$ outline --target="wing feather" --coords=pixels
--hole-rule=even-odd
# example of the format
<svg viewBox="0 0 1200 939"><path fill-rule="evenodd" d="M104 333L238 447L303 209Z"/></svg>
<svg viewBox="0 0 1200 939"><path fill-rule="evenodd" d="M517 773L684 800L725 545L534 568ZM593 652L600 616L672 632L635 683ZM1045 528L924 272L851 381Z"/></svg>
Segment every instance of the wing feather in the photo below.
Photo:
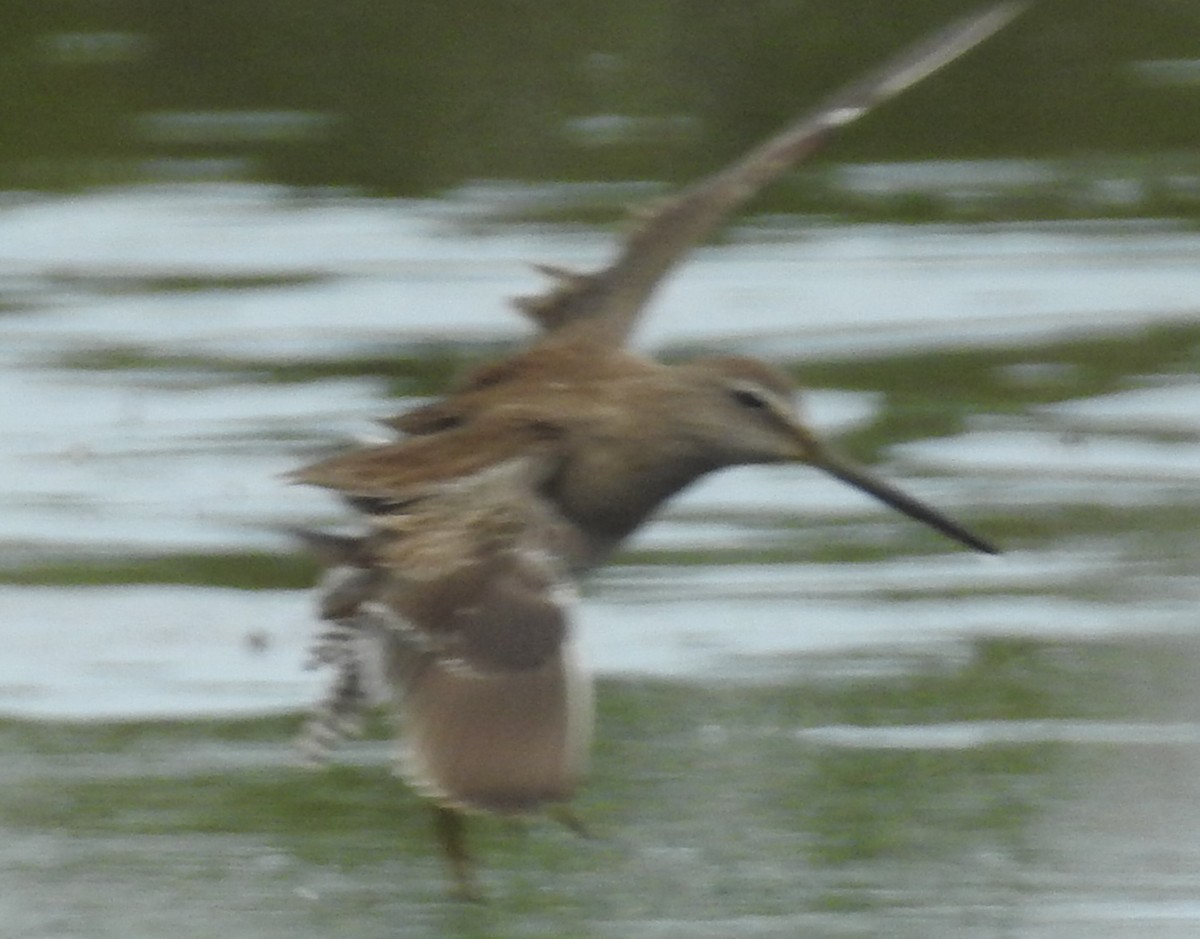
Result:
<svg viewBox="0 0 1200 939"><path fill-rule="evenodd" d="M714 230L724 219L763 188L813 152L834 132L953 61L1006 25L1029 4L1006 1L969 15L901 52L881 68L839 90L812 111L729 166L649 210L611 265L588 274L545 268L556 281L546 294L517 298L516 306L547 332L569 331L592 342L614 347L625 343L642 308L665 275L691 248Z"/></svg>
<svg viewBox="0 0 1200 939"><path fill-rule="evenodd" d="M565 428L542 415L513 409L480 416L470 422L444 430L407 438L393 443L356 449L322 460L287 474L290 481L330 489L350 497L385 500L385 505L424 499L449 481L464 479L510 461L533 456L541 472L551 472L550 446L565 433Z"/></svg>
<svg viewBox="0 0 1200 939"><path fill-rule="evenodd" d="M569 798L583 767L592 720L590 678L578 668L568 633L572 596L564 553L566 523L535 493L536 459L524 457L431 487L401 512L375 517L363 537L304 535L306 542L336 569L327 579L319 610L327 623L312 653L315 664L333 667L332 682L307 724L300 746L311 763L325 758L341 738L357 730L363 710L376 700L398 703L403 731L399 772L419 791L457 808L519 813Z"/></svg>

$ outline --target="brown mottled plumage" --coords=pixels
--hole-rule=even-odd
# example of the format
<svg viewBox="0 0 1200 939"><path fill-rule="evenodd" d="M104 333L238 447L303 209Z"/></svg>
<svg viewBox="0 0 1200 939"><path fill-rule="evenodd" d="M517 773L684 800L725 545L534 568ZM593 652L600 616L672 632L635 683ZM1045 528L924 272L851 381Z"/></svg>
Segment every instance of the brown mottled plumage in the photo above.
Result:
<svg viewBox="0 0 1200 939"><path fill-rule="evenodd" d="M387 422L406 436L393 443L351 451L303 468L292 479L336 491L364 513L367 529L361 536L303 535L329 567L320 613L327 625L313 648L313 661L334 669L333 683L309 723L304 748L314 759L324 756L371 702L391 703L401 714L402 774L434 801L437 829L462 893L474 894L461 813L476 810L512 813L565 805L582 770L591 728L591 682L575 661L569 627L572 580L603 560L663 502L707 472L741 464L799 462L821 468L978 551L995 551L987 542L839 457L811 434L795 411L789 377L762 362L730 356L669 366L635 354L623 347L655 287L681 257L733 210L821 143L833 131L957 57L1007 23L1024 4L1001 3L956 24L914 47L729 166L651 211L609 267L587 274L542 267L557 283L550 292L518 303L543 332L530 348L473 372L446 396Z"/></svg>

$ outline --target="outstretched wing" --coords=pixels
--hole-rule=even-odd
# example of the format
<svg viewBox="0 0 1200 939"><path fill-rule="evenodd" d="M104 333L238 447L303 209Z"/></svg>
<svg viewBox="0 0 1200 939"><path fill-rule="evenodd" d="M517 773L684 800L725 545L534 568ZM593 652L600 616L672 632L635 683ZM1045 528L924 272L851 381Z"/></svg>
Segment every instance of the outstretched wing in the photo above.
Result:
<svg viewBox="0 0 1200 939"><path fill-rule="evenodd" d="M332 682L305 729L300 745L314 763L327 755L340 737L355 730L357 717L372 701L399 703L404 731L400 771L416 789L449 806L516 812L569 798L582 766L591 727L590 678L577 666L568 630L573 595L563 554L565 524L531 487L538 473L535 458L514 459L433 487L395 514L376 516L362 538L305 534L303 539L333 568L319 605L325 624L314 650L314 664L333 667Z"/></svg>
<svg viewBox="0 0 1200 939"><path fill-rule="evenodd" d="M617 347L626 341L643 306L662 279L682 256L757 192L819 147L833 131L847 124L956 59L1003 27L1028 5L1023 1L998 4L962 19L913 46L876 71L836 92L808 115L789 126L728 167L703 180L652 210L628 239L617 258L609 266L591 273L578 273L545 266L539 268L558 282L546 294L516 299L516 305L546 331L570 331L590 341Z"/></svg>

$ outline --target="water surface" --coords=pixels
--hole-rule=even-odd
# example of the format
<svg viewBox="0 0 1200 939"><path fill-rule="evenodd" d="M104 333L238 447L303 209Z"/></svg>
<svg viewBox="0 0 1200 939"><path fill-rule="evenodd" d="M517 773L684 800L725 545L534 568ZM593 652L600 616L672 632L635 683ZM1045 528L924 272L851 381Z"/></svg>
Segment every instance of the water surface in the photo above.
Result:
<svg viewBox="0 0 1200 939"><path fill-rule="evenodd" d="M523 831L485 822L477 835L493 903L481 911L450 905L420 806L388 774L382 724L325 774L298 769L289 742L320 678L301 668L311 622L311 565L280 532L284 525L345 521L333 500L282 482L285 470L352 437L379 433L371 421L439 388L456 369L526 334L501 297L533 286L524 259L593 263L607 246L591 231L461 224L462 205L338 198L295 205L278 189L124 189L21 205L0 217L6 243L0 536L6 549L0 703L6 740L2 917L23 935L396 935L1116 936L1193 934L1200 923L1194 803L1200 720L1196 691L1197 426L1196 234L1167 224L953 228L746 227L727 245L706 249L664 294L641 343L668 351L743 347L796 370L812 420L862 459L1006 546L1006 556L981 560L804 468L749 469L715 476L689 491L588 586L579 621L585 653L602 676L600 744L580 809L605 837L584 845L542 823Z"/></svg>

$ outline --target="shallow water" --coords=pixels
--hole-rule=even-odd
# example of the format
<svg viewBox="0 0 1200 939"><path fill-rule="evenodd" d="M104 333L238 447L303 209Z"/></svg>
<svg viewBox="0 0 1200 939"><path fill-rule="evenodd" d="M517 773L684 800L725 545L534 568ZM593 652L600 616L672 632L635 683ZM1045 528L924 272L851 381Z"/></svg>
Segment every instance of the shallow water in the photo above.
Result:
<svg viewBox="0 0 1200 939"><path fill-rule="evenodd" d="M1200 861L1194 811L1200 752L1197 609L1200 325L1200 234L1168 225L743 228L729 244L704 249L663 294L641 341L656 349L744 348L796 368L813 421L891 478L1006 546L1002 558L974 558L835 483L798 468L727 472L693 488L588 585L579 618L583 648L604 679L596 771L579 804L608 840L582 845L540 823L524 834L485 823L479 837L492 904L480 911L444 903L442 875L418 807L388 776L380 733L348 749L346 765L315 777L294 767L288 741L320 680L302 668L313 572L281 528L345 520L331 499L284 483L279 475L437 387L460 365L525 333L501 298L534 287L526 259L585 265L605 256L609 241L583 229L464 223L461 203L291 198L271 187L135 188L24 203L0 212L0 542L4 547L0 681L6 759L0 773L2 920L19 935L572 935L1192 936L1200 927Z"/></svg>

